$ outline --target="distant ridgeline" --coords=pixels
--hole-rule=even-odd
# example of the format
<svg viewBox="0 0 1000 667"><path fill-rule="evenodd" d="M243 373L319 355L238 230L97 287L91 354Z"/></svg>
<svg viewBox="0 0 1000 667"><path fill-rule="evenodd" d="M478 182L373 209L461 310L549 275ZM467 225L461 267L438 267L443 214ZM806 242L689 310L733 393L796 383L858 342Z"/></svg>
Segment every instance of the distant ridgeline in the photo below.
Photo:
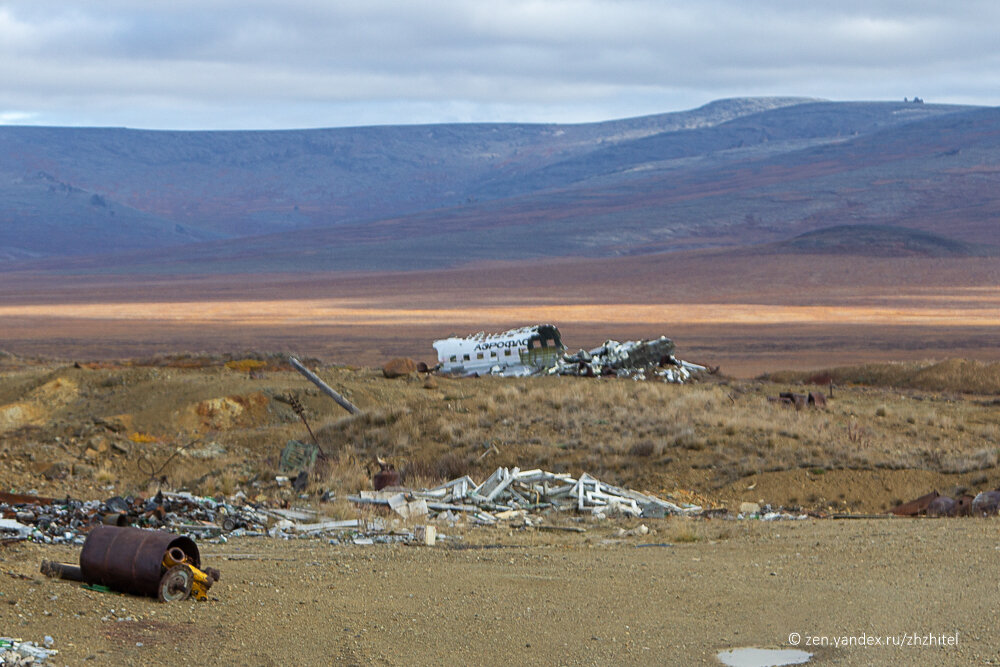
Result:
<svg viewBox="0 0 1000 667"><path fill-rule="evenodd" d="M175 132L101 128L0 127L0 270L26 269L94 272L233 273L252 271L408 270L449 267L481 260L516 260L562 257L602 257L786 242L784 251L975 255L996 241L1000 153L1000 109L905 102L829 102L796 97L722 100L691 111L588 124L463 124L276 131ZM843 232L844 222L863 227Z"/></svg>

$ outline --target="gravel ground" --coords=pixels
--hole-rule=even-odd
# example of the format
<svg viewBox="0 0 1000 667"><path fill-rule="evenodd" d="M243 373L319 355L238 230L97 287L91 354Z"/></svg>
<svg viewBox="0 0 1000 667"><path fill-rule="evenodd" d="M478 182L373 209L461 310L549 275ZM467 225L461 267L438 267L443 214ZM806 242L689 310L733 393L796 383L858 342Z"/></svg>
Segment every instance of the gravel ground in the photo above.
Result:
<svg viewBox="0 0 1000 667"><path fill-rule="evenodd" d="M798 632L801 648L814 652L813 664L874 665L998 664L1000 653L993 614L1000 590L998 520L871 520L767 523L671 520L650 523L651 534L618 538L614 522L590 526L584 535L472 528L434 547L330 545L324 540L233 539L227 544L202 544L203 562L223 571L211 602L161 604L152 600L95 592L38 575L41 558L76 561L79 549L21 543L0 547L0 634L41 642L49 634L60 652L52 664L130 665L449 664L717 664L718 651L741 646L789 648ZM879 638L884 645L812 648L807 639L826 636L831 643L846 636ZM957 646L921 645L930 634L947 642L957 634ZM886 636L903 637L914 646L885 646Z"/></svg>

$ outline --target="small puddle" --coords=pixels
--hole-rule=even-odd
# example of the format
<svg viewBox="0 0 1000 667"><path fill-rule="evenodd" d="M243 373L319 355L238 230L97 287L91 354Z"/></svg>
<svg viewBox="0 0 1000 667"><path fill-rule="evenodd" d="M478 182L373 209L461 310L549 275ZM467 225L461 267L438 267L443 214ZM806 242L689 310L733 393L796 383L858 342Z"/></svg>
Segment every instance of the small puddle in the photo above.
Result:
<svg viewBox="0 0 1000 667"><path fill-rule="evenodd" d="M813 654L797 649L763 649L752 647L745 647L718 652L717 657L722 663L731 667L778 667L786 665L794 665L808 663Z"/></svg>

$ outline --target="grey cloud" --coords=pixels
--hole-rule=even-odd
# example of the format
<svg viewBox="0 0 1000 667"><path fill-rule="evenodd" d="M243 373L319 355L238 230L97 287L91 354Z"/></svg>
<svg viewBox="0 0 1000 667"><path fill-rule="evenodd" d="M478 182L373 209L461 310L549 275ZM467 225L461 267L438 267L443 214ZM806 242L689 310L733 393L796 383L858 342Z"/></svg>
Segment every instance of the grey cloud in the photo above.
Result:
<svg viewBox="0 0 1000 667"><path fill-rule="evenodd" d="M526 0L487 3L474 0L370 0L365 3L320 1L172 2L11 0L0 5L0 120L190 127L193 118L214 128L241 122L267 122L269 127L323 125L328 118L350 116L364 122L432 121L436 108L441 120L579 120L679 109L728 95L797 94L844 99L896 98L908 95L991 104L997 103L995 26L1000 18L1000 3L974 1L959 3L885 1L820 3L794 1Z"/></svg>

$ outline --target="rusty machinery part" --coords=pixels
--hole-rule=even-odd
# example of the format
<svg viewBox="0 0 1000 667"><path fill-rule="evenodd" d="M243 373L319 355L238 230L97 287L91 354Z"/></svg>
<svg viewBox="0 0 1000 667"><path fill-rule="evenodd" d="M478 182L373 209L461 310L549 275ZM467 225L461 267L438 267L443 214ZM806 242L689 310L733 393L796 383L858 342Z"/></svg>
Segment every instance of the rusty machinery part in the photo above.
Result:
<svg viewBox="0 0 1000 667"><path fill-rule="evenodd" d="M77 566L71 564L46 560L41 560L40 572L47 577L62 579L73 581L84 581L81 569Z"/></svg>
<svg viewBox="0 0 1000 667"><path fill-rule="evenodd" d="M161 577L157 590L159 601L167 602L181 601L187 599L192 593L194 581L194 576L189 565L177 565L172 567Z"/></svg>
<svg viewBox="0 0 1000 667"><path fill-rule="evenodd" d="M163 566L169 570L179 567L187 568L190 572L192 577L192 582L189 594L197 600L208 600L208 591L211 587L220 577L219 571L213 568L200 569L192 564L185 553L179 547L171 547L163 556Z"/></svg>
<svg viewBox="0 0 1000 667"><path fill-rule="evenodd" d="M183 554L190 565L200 568L200 557L197 545L189 538L162 531L146 530L137 528L97 525L88 535L80 555L80 566L84 579L89 583L103 585L117 591L157 598L164 567L163 561L168 551L176 548Z"/></svg>
<svg viewBox="0 0 1000 667"><path fill-rule="evenodd" d="M128 525L128 515L124 512L114 512L101 515L100 519L101 523L106 525L123 527Z"/></svg>
<svg viewBox="0 0 1000 667"><path fill-rule="evenodd" d="M310 435L314 443L318 445L318 441L311 428L306 418L304 408L301 403L295 395L291 395L288 400L288 403L297 416L300 418Z"/></svg>
<svg viewBox="0 0 1000 667"><path fill-rule="evenodd" d="M187 555L177 546L168 548L164 556L163 563L165 567L169 568L181 564L186 564L188 561Z"/></svg>
<svg viewBox="0 0 1000 667"><path fill-rule="evenodd" d="M400 475L393 464L384 460L376 456L376 462L379 467L379 471L373 476L373 486L376 491L382 490L387 487L396 486L400 485Z"/></svg>

